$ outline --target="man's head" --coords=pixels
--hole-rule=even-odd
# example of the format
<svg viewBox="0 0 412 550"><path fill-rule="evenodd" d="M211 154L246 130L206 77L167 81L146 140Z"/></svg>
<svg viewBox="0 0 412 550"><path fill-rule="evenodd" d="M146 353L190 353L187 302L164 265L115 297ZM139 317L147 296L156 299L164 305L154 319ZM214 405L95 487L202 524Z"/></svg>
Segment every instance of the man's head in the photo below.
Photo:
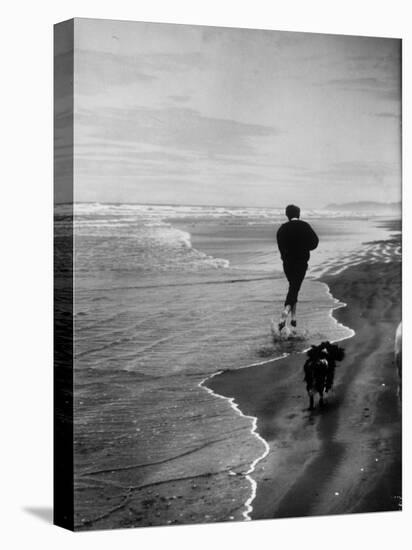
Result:
<svg viewBox="0 0 412 550"><path fill-rule="evenodd" d="M290 220L293 218L299 218L300 216L300 209L299 207L292 204L290 205L288 205L285 210L285 213L288 219Z"/></svg>

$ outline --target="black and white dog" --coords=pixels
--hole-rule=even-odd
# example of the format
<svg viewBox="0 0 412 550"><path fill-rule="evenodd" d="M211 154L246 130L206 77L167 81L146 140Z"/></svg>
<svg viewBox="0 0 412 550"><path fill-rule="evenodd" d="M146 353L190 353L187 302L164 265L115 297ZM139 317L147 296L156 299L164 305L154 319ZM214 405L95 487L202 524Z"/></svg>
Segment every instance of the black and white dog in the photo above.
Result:
<svg viewBox="0 0 412 550"><path fill-rule="evenodd" d="M344 360L344 349L327 341L315 346L314 344L307 352L308 358L304 365L304 379L309 397L310 401L309 405L309 409L314 409L314 395L317 391L319 395L319 406L323 405L324 392L327 394L333 385L336 362Z"/></svg>

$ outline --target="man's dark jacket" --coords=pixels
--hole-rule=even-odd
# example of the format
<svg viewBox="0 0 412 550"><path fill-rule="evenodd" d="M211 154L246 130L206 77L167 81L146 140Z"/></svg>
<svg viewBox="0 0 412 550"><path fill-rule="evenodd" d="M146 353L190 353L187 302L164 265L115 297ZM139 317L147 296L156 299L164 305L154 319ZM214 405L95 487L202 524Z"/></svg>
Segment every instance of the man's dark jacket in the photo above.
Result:
<svg viewBox="0 0 412 550"><path fill-rule="evenodd" d="M295 220L289 221L281 225L277 232L277 240L278 246L281 256L283 262L308 262L310 255L310 251L315 249L318 245L319 240L316 234L312 228L307 222L297 219Z"/></svg>

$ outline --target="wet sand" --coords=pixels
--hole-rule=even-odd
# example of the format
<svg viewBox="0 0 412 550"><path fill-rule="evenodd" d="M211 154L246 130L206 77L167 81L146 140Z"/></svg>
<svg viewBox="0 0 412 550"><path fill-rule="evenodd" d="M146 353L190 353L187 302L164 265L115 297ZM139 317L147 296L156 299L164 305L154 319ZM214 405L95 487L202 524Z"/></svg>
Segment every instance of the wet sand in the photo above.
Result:
<svg viewBox="0 0 412 550"><path fill-rule="evenodd" d="M355 331L355 335L340 344L346 349L346 357L336 370L334 391L324 408L308 411L308 401L303 380L304 354L296 353L264 365L235 371L227 371L209 381L208 385L215 393L234 398L243 414L257 417L257 432L269 443L270 453L259 462L253 475L257 483L257 492L250 518L255 519L401 510L401 412L397 393L398 381L393 359L394 338L397 325L401 318L401 264L398 257L391 262L370 262L367 255L361 264L348 268L337 275L323 278L330 288L332 295L348 305L334 311L334 317L341 323Z"/></svg>

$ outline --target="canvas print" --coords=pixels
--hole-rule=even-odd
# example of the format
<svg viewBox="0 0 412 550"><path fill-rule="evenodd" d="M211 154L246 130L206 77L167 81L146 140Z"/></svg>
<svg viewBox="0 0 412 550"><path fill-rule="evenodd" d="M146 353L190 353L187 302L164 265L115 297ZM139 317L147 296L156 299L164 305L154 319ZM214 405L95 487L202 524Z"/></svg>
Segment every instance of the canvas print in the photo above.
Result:
<svg viewBox="0 0 412 550"><path fill-rule="evenodd" d="M55 25L55 523L74 530L88 530L254 520L401 510L401 377L401 39L88 19L75 19Z"/></svg>

